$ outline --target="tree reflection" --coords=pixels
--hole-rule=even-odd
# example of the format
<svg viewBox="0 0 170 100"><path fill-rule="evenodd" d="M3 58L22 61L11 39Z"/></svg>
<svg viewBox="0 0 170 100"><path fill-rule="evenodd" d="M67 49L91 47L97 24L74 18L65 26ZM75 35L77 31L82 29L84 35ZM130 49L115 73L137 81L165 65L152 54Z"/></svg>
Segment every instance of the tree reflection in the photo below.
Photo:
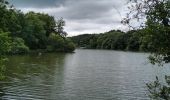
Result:
<svg viewBox="0 0 170 100"><path fill-rule="evenodd" d="M7 60L8 59L4 57L0 57L0 80L6 79L5 78L5 72L6 68L5 67L5 63Z"/></svg>

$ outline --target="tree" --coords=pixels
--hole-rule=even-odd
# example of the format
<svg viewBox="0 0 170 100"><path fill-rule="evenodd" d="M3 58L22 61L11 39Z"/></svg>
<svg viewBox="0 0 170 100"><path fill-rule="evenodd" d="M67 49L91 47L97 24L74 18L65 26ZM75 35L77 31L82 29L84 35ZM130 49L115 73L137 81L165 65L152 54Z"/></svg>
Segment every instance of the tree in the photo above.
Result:
<svg viewBox="0 0 170 100"><path fill-rule="evenodd" d="M70 39L66 38L65 40L64 47L64 51L67 52L73 52L75 49L75 45Z"/></svg>
<svg viewBox="0 0 170 100"><path fill-rule="evenodd" d="M140 41L140 37L138 32L136 31L137 32L133 32L131 37L129 39L127 49L131 51L139 51L140 45L141 45Z"/></svg>
<svg viewBox="0 0 170 100"><path fill-rule="evenodd" d="M65 21L62 19L64 18L60 18L56 23L56 32L63 37L66 37L67 35L68 34L64 31Z"/></svg>
<svg viewBox="0 0 170 100"><path fill-rule="evenodd" d="M21 38L23 38L24 39L27 46L31 49L45 49L46 47L47 40L46 31L44 28L45 24L46 23L39 18L40 14L38 17L37 13L31 12L30 12L26 14L25 17L25 25L23 29L23 32Z"/></svg>
<svg viewBox="0 0 170 100"><path fill-rule="evenodd" d="M137 21L141 21L146 22L140 24L141 27L139 28L144 28L145 31L142 31L145 33L144 38L143 38L145 42L147 41L150 46L149 47L150 51L151 49L152 54L149 58L151 63L153 64L157 63L160 65L162 65L162 63L169 63L170 61L170 1L168 0L130 0L133 4L129 7L130 11L125 19L123 19L122 23L129 25L131 28L131 26L132 19L137 19ZM155 79L157 80L152 83L148 84L147 84L149 92L150 92L150 96L152 99L156 99L161 100L159 99L169 100L170 98L170 96L169 81L166 81L167 85L162 85L158 80L158 78ZM169 77L165 77L165 80L169 80Z"/></svg>
<svg viewBox="0 0 170 100"><path fill-rule="evenodd" d="M65 38L64 40L63 37L58 34L53 33L51 34L50 34L47 48L47 51L52 52L60 51L63 52L73 52L75 50L75 46L73 42L69 39Z"/></svg>
<svg viewBox="0 0 170 100"><path fill-rule="evenodd" d="M150 50L152 50L153 55L154 53L153 59L157 59L158 56L163 56L162 62L163 61L164 61L168 63L170 60L170 52L169 54L170 48L170 20L169 22L170 14L170 1L168 0L130 0L133 4L129 7L130 11L131 12L127 13L127 17L122 20L122 23L126 24L130 26L131 26L132 19L137 19L138 21L142 20L142 21L146 20L146 22L140 24L141 27L139 28L143 28L146 30L142 32L145 33L144 38L145 36L145 41L149 42L152 46L151 45Z"/></svg>
<svg viewBox="0 0 170 100"><path fill-rule="evenodd" d="M0 29L4 31L7 31L9 29L5 26L7 25L7 20L8 22L7 17L9 17L8 12L11 8L12 10L12 7L9 7L9 3L5 0L0 0ZM8 8L10 9L7 9Z"/></svg>
<svg viewBox="0 0 170 100"><path fill-rule="evenodd" d="M52 33L49 37L49 44L47 50L50 51L64 51L64 40L60 35Z"/></svg>
<svg viewBox="0 0 170 100"><path fill-rule="evenodd" d="M46 35L48 38L51 33L55 33L56 32L55 27L56 29L56 22L53 16L49 16L48 14L38 13L35 15L38 16L39 19L44 22L44 28L46 31Z"/></svg>

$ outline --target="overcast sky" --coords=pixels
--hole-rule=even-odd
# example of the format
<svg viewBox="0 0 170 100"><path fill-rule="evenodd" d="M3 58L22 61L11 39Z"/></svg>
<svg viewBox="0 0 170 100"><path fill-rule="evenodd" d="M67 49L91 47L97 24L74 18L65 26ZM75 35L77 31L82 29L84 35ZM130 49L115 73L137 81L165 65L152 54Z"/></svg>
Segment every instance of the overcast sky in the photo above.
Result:
<svg viewBox="0 0 170 100"><path fill-rule="evenodd" d="M108 31L114 29L126 30L127 28L120 23L121 19L124 17L126 12L127 12L126 7L127 0L9 0L16 8L20 9L24 12L33 11L38 12L42 12L47 13L53 16L57 19L63 17L66 22L65 31L68 32L69 36L71 36L86 33L99 33Z"/></svg>

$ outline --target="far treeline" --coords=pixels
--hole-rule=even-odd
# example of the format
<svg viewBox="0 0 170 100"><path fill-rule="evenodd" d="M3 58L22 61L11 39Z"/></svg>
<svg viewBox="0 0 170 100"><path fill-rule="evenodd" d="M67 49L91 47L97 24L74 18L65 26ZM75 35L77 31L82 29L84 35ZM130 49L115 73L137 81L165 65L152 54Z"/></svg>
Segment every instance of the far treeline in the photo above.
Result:
<svg viewBox="0 0 170 100"><path fill-rule="evenodd" d="M80 48L97 49L103 49L116 50L120 50L137 51L143 51L147 52L153 50L152 46L152 42L146 40L144 36L145 36L144 31L146 30L142 29L144 30L132 30L127 32L123 32L119 30L111 30L111 31L99 34L85 34L77 36L71 37L72 41L76 44L76 46Z"/></svg>
<svg viewBox="0 0 170 100"><path fill-rule="evenodd" d="M0 55L7 54L23 54L27 53L31 50L42 50L48 52L72 52L75 48L75 47L72 41L67 38L66 37L67 33L64 30L65 21L62 18L57 21L54 18L54 17L47 14L42 13L38 13L32 12L24 13L21 11L16 9L7 2L7 0L0 0Z"/></svg>

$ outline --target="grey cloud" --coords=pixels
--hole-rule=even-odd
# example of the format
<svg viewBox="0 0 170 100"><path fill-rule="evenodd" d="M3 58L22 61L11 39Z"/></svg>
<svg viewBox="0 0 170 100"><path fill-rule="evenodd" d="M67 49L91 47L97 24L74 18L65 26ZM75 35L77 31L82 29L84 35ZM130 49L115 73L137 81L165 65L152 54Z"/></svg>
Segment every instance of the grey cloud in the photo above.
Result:
<svg viewBox="0 0 170 100"><path fill-rule="evenodd" d="M27 7L25 8L29 7L38 8L51 7L55 7L60 5L64 3L66 1L64 0L7 0L16 7L23 8Z"/></svg>
<svg viewBox="0 0 170 100"><path fill-rule="evenodd" d="M84 1L76 0L67 0L65 3L65 7L68 8L64 10L66 11L60 14L64 14L62 15L67 17L65 18L76 19L90 19L88 18L92 19L99 18L101 17L110 15L111 11L113 10L116 5L116 3L114 3L114 0L82 0Z"/></svg>
<svg viewBox="0 0 170 100"><path fill-rule="evenodd" d="M66 24L67 26L65 28L68 33L71 33L71 35L75 35L75 34L87 32L94 33L102 32L111 30L112 29L126 29L120 22L125 13L124 8L126 1L127 0L116 0L118 1L112 0L34 0L34 3L33 0L16 0L17 2L13 3L18 5L16 6L25 12L32 10L36 12L44 12L49 14L55 16L56 19L62 17L66 20Z"/></svg>

